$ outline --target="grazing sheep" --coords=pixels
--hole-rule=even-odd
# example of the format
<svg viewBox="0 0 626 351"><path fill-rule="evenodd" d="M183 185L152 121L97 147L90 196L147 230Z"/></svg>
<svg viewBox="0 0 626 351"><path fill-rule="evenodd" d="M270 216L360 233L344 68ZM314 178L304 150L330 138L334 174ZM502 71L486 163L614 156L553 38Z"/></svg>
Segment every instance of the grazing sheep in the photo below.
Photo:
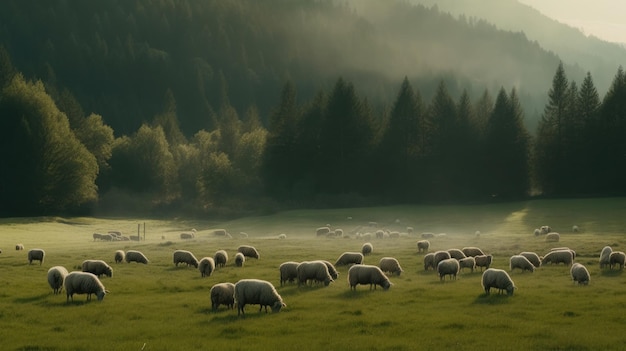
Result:
<svg viewBox="0 0 626 351"><path fill-rule="evenodd" d="M485 254L480 248L476 247L463 247L461 251L468 257L474 257L478 256L485 255Z"/></svg>
<svg viewBox="0 0 626 351"><path fill-rule="evenodd" d="M556 248L551 248L550 251L554 251L567 250L572 252L573 258L575 261L576 257L576 252L568 247L558 247Z"/></svg>
<svg viewBox="0 0 626 351"><path fill-rule="evenodd" d="M580 230L580 229L577 225L573 225L572 230L574 233L578 233Z"/></svg>
<svg viewBox="0 0 626 351"><path fill-rule="evenodd" d="M68 272L66 268L62 266L54 266L49 269L47 273L47 279L50 286L52 288L55 295L61 293L63 288L63 284L65 279L68 274Z"/></svg>
<svg viewBox="0 0 626 351"><path fill-rule="evenodd" d="M394 239L399 239L400 237L400 233L396 231L394 231L389 233L389 238Z"/></svg>
<svg viewBox="0 0 626 351"><path fill-rule="evenodd" d="M328 286L333 280L329 273L327 265L321 261L305 261L298 264L297 268L298 282L298 286L306 284L308 280L319 282L323 282L325 286Z"/></svg>
<svg viewBox="0 0 626 351"><path fill-rule="evenodd" d="M437 271L439 275L441 281L445 280L445 275L450 275L450 279L455 279L460 270L460 265L458 260L453 258L448 258L450 259L445 259L439 262L437 266Z"/></svg>
<svg viewBox="0 0 626 351"><path fill-rule="evenodd" d="M64 282L67 298L67 302L73 299L73 294L87 294L87 301L91 300L91 295L94 293L100 302L108 292L96 275L88 272L82 272L74 271L67 275Z"/></svg>
<svg viewBox="0 0 626 351"><path fill-rule="evenodd" d="M327 267L330 275L333 280L336 280L338 277L339 273L333 264L328 261L324 260L321 260Z"/></svg>
<svg viewBox="0 0 626 351"><path fill-rule="evenodd" d="M546 233L545 240L547 242L559 242L560 238L560 234L556 232L551 232L547 234Z"/></svg>
<svg viewBox="0 0 626 351"><path fill-rule="evenodd" d="M373 248L372 244L368 242L363 244L362 247L361 251L364 256L367 255L371 254L373 250Z"/></svg>
<svg viewBox="0 0 626 351"><path fill-rule="evenodd" d="M177 267L179 263L184 263L188 266L193 266L197 269L199 264L197 259L190 251L184 250L175 250L173 254L173 262Z"/></svg>
<svg viewBox="0 0 626 351"><path fill-rule="evenodd" d="M298 278L298 273L297 268L300 262L289 261L283 263L279 266L280 278L280 284L282 287L285 282L289 282L293 283L296 278Z"/></svg>
<svg viewBox="0 0 626 351"><path fill-rule="evenodd" d="M461 250L457 249L451 249L447 250L450 255L450 258L455 258L453 259L459 260L467 257Z"/></svg>
<svg viewBox="0 0 626 351"><path fill-rule="evenodd" d="M258 259L261 257L255 247L247 245L242 245L238 247L237 251L243 254L244 256L253 258Z"/></svg>
<svg viewBox="0 0 626 351"><path fill-rule="evenodd" d="M571 250L556 250L548 252L543 258L542 261L542 265L549 263L558 264L563 263L569 267L573 262L573 254Z"/></svg>
<svg viewBox="0 0 626 351"><path fill-rule="evenodd" d="M145 255L142 252L134 250L128 250L126 253L125 261L128 263L134 262L138 263L147 264L149 263L149 261Z"/></svg>
<svg viewBox="0 0 626 351"><path fill-rule="evenodd" d="M549 226L545 225L540 227L541 234L547 234L551 232L552 232L552 228Z"/></svg>
<svg viewBox="0 0 626 351"><path fill-rule="evenodd" d="M220 304L226 305L228 309L234 309L234 292L235 284L227 282L225 283L219 283L212 286L210 290L210 294L212 305L212 310L216 312Z"/></svg>
<svg viewBox="0 0 626 351"><path fill-rule="evenodd" d="M424 270L426 271L430 268L435 269L434 260L435 253L429 253L424 256Z"/></svg>
<svg viewBox="0 0 626 351"><path fill-rule="evenodd" d="M195 236L195 234L193 233L181 233L180 236L180 238L184 240L189 239L193 239Z"/></svg>
<svg viewBox="0 0 626 351"><path fill-rule="evenodd" d="M384 272L388 272L395 275L400 276L403 271L397 259L392 257L384 257L380 259L379 264L379 268Z"/></svg>
<svg viewBox="0 0 626 351"><path fill-rule="evenodd" d="M227 237L231 235L224 229L216 229L213 231L213 235L216 236L220 236Z"/></svg>
<svg viewBox="0 0 626 351"><path fill-rule="evenodd" d="M476 267L480 267L480 268L482 272L483 268L489 269L490 266L493 260L493 259L492 255L479 255L474 257L476 263Z"/></svg>
<svg viewBox="0 0 626 351"><path fill-rule="evenodd" d="M534 236L540 236L542 234L540 229L536 228L534 230Z"/></svg>
<svg viewBox="0 0 626 351"><path fill-rule="evenodd" d="M86 260L82 262L82 271L91 273L99 277L105 275L108 277L112 277L112 269L107 263L102 260Z"/></svg>
<svg viewBox="0 0 626 351"><path fill-rule="evenodd" d="M343 237L344 233L343 229L336 229L335 232L335 236L339 237Z"/></svg>
<svg viewBox="0 0 626 351"><path fill-rule="evenodd" d="M248 234L244 232L240 232L239 234L239 238L242 239L246 239L250 236Z"/></svg>
<svg viewBox="0 0 626 351"><path fill-rule="evenodd" d="M238 252L237 254L236 252L235 259L234 257L236 267L243 267L243 266L245 262L245 257L242 253Z"/></svg>
<svg viewBox="0 0 626 351"><path fill-rule="evenodd" d="M421 233L421 237L424 239L434 238L435 236L435 234L430 232L424 232L426 233Z"/></svg>
<svg viewBox="0 0 626 351"><path fill-rule="evenodd" d="M379 285L385 290L388 290L391 285L391 283L388 278L380 268L376 266L370 265L353 265L348 271L348 280L351 290L356 290L356 285L360 284L365 285L370 284L370 290L372 290L372 285L376 290L376 286Z"/></svg>
<svg viewBox="0 0 626 351"><path fill-rule="evenodd" d="M414 231L414 228L409 226L407 228L406 226L406 231L408 235L412 235Z"/></svg>
<svg viewBox="0 0 626 351"><path fill-rule="evenodd" d="M436 251L434 255L433 263L434 267L437 267L439 262L446 259L450 259L451 258L450 254L446 251Z"/></svg>
<svg viewBox="0 0 626 351"><path fill-rule="evenodd" d="M216 267L224 267L226 264L228 260L228 255L226 251L224 250L218 250L214 255L214 257L213 257Z"/></svg>
<svg viewBox="0 0 626 351"><path fill-rule="evenodd" d="M98 233L93 233L92 236L94 241L99 240L103 240L102 238L104 234Z"/></svg>
<svg viewBox="0 0 626 351"><path fill-rule="evenodd" d="M32 261L39 261L41 266L44 260L45 254L45 253L43 249L32 249L28 251L28 258L29 264L32 264Z"/></svg>
<svg viewBox="0 0 626 351"><path fill-rule="evenodd" d="M120 263L124 261L125 257L125 252L122 250L117 250L116 252L115 250L114 259L115 263Z"/></svg>
<svg viewBox="0 0 626 351"><path fill-rule="evenodd" d="M610 269L614 269L613 268L616 264L619 265L620 270L624 268L624 264L626 263L626 255L624 252L620 251L612 251L609 257L609 263Z"/></svg>
<svg viewBox="0 0 626 351"><path fill-rule="evenodd" d="M459 260L459 265L461 270L463 270L465 268L470 268L472 273L473 273L475 268L476 268L476 263L475 258L470 256L471 257L466 257L462 259Z"/></svg>
<svg viewBox="0 0 626 351"><path fill-rule="evenodd" d="M282 233L283 234L279 234L277 238L280 240L283 240L287 238L286 234Z"/></svg>
<svg viewBox="0 0 626 351"><path fill-rule="evenodd" d="M204 257L199 261L198 268L201 273L201 277L206 277L210 276L215 269L215 263L213 258L209 257Z"/></svg>
<svg viewBox="0 0 626 351"><path fill-rule="evenodd" d="M516 268L522 269L522 273L523 272L527 270L531 272L534 272L535 268L534 264L524 256L520 255L514 255L510 257L510 271L512 271Z"/></svg>
<svg viewBox="0 0 626 351"><path fill-rule="evenodd" d="M430 242L427 240L421 240L417 242L418 253L419 252L428 252L430 246Z"/></svg>
<svg viewBox="0 0 626 351"><path fill-rule="evenodd" d="M335 266L340 266L354 264L362 264L364 257L362 253L356 252L343 252L337 260L335 264Z"/></svg>
<svg viewBox="0 0 626 351"><path fill-rule="evenodd" d="M536 268L539 268L541 265L541 259L538 254L537 254L534 252L521 252L519 255L526 257Z"/></svg>
<svg viewBox="0 0 626 351"><path fill-rule="evenodd" d="M24 245L22 244L16 244L15 249L17 251L24 250Z"/></svg>
<svg viewBox="0 0 626 351"><path fill-rule="evenodd" d="M385 235L385 232L382 230L377 230L375 233L376 240L377 239L383 239Z"/></svg>
<svg viewBox="0 0 626 351"><path fill-rule="evenodd" d="M325 236L331 231L329 227L325 226L326 227L320 227L316 229L316 236Z"/></svg>
<svg viewBox="0 0 626 351"><path fill-rule="evenodd" d="M273 285L267 281L255 279L242 279L235 284L234 291L234 295L238 308L238 315L242 314L245 315L244 308L246 304L260 304L260 310L265 306L270 306L273 313L274 312L279 312L281 308L286 306Z"/></svg>
<svg viewBox="0 0 626 351"><path fill-rule="evenodd" d="M490 268L483 272L482 279L482 286L488 296L491 288L495 288L499 290L499 292L506 291L509 296L513 295L514 291L516 288L512 280L506 271L500 269Z"/></svg>
<svg viewBox="0 0 626 351"><path fill-rule="evenodd" d="M570 274L574 282L578 282L579 285L588 285L590 280L590 275L586 267L583 265L579 263L575 263L571 266L570 270Z"/></svg>
<svg viewBox="0 0 626 351"><path fill-rule="evenodd" d="M610 266L610 255L613 251L611 247L609 246L605 246L601 251L599 260L600 266L601 269L605 267Z"/></svg>

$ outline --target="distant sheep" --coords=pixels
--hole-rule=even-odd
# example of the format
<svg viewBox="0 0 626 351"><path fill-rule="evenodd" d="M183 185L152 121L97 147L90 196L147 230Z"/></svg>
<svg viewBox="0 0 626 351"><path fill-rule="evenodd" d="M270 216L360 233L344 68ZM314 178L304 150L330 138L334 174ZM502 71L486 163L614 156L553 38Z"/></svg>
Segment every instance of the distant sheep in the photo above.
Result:
<svg viewBox="0 0 626 351"><path fill-rule="evenodd" d="M451 258L450 254L446 251L437 251L434 253L434 257L433 262L434 267L437 267L439 262L442 261L446 259L450 259Z"/></svg>
<svg viewBox="0 0 626 351"><path fill-rule="evenodd" d="M189 239L193 239L195 236L195 234L193 233L181 233L180 236L181 239L185 240Z"/></svg>
<svg viewBox="0 0 626 351"><path fill-rule="evenodd" d="M32 264L32 261L39 261L41 266L44 260L45 254L45 253L43 249L32 249L28 251L28 258L29 264Z"/></svg>
<svg viewBox="0 0 626 351"><path fill-rule="evenodd" d="M228 237L231 235L224 229L217 229L213 230L213 236L219 236Z"/></svg>
<svg viewBox="0 0 626 351"><path fill-rule="evenodd" d="M15 249L17 251L24 250L24 245L22 244L16 244Z"/></svg>
<svg viewBox="0 0 626 351"><path fill-rule="evenodd" d="M378 239L383 239L385 235L385 232L382 230L377 230L375 233L375 237Z"/></svg>
<svg viewBox="0 0 626 351"><path fill-rule="evenodd" d="M450 255L450 257L455 259L458 260L468 257L461 251L463 250L455 249L450 249L448 250L447 250Z"/></svg>
<svg viewBox="0 0 626 351"><path fill-rule="evenodd" d="M98 233L93 233L92 236L94 241L99 240L104 240L102 239L104 234Z"/></svg>
<svg viewBox="0 0 626 351"><path fill-rule="evenodd" d="M201 274L201 277L206 277L210 276L215 269L215 263L213 258L211 257L204 257L199 261L198 266L198 268Z"/></svg>
<svg viewBox="0 0 626 351"><path fill-rule="evenodd" d="M149 261L145 255L142 252L134 250L129 250L126 252L125 261L128 263L134 262L138 263L147 264L149 263Z"/></svg>
<svg viewBox="0 0 626 351"><path fill-rule="evenodd" d="M571 266L570 270L570 274L572 278L572 279L576 284L576 282L580 285L588 285L590 281L590 275L586 267L583 265L579 263L575 263Z"/></svg>
<svg viewBox="0 0 626 351"><path fill-rule="evenodd" d="M572 232L577 233L581 230L580 229L577 225L573 225L572 230Z"/></svg>
<svg viewBox="0 0 626 351"><path fill-rule="evenodd" d="M439 262L437 266L437 271L441 281L445 280L445 275L450 275L450 279L456 279L458 272L459 274L460 268L459 261L453 258L448 258L450 259L445 259Z"/></svg>
<svg viewBox="0 0 626 351"><path fill-rule="evenodd" d="M430 268L432 268L434 270L435 270L434 259L435 254L433 253L429 253L424 256L424 270L426 271Z"/></svg>
<svg viewBox="0 0 626 351"><path fill-rule="evenodd" d="M599 260L600 266L601 269L610 266L610 255L613 251L611 247L609 246L605 246L601 251Z"/></svg>
<svg viewBox="0 0 626 351"><path fill-rule="evenodd" d="M480 248L476 247L464 247L463 249L462 247L462 252L468 257L474 257L482 255L486 255L485 254Z"/></svg>
<svg viewBox="0 0 626 351"><path fill-rule="evenodd" d="M362 264L364 257L362 253L356 252L343 252L337 260L335 264L335 266L340 266L354 264Z"/></svg>
<svg viewBox="0 0 626 351"><path fill-rule="evenodd" d="M320 227L316 229L316 236L325 236L331 231L329 227L325 226L326 227Z"/></svg>
<svg viewBox="0 0 626 351"><path fill-rule="evenodd" d="M91 273L99 277L103 275L108 277L112 277L112 269L105 261L101 260L86 260L82 262L82 271Z"/></svg>
<svg viewBox="0 0 626 351"><path fill-rule="evenodd" d="M510 271L512 271L517 268L521 269L522 273L523 272L527 270L531 272L534 272L535 268L534 264L524 256L520 255L515 255L511 256L509 261Z"/></svg>
<svg viewBox="0 0 626 351"><path fill-rule="evenodd" d="M547 242L559 242L560 240L560 234L556 232L551 232L547 234L546 233L545 240Z"/></svg>
<svg viewBox="0 0 626 351"><path fill-rule="evenodd" d="M237 251L243 254L244 256L253 258L258 259L260 258L260 254L258 252L255 247L247 245L242 245L238 247Z"/></svg>
<svg viewBox="0 0 626 351"><path fill-rule="evenodd" d="M87 294L87 301L91 300L91 295L94 293L100 302L108 292L96 275L88 272L80 272L76 271L68 274L65 279L64 284L68 302L73 299L73 294Z"/></svg>
<svg viewBox="0 0 626 351"><path fill-rule="evenodd" d="M225 283L219 283L212 286L210 290L210 294L212 305L212 310L216 312L220 304L226 305L228 309L234 309L234 292L235 284L227 282Z"/></svg>
<svg viewBox="0 0 626 351"><path fill-rule="evenodd" d="M513 281L510 277L506 271L500 269L490 268L483 272L482 279L482 286L488 296L491 288L495 288L499 290L499 292L506 291L509 296L513 295L514 291L516 288Z"/></svg>
<svg viewBox="0 0 626 351"><path fill-rule="evenodd" d="M287 238L286 234L282 233L283 234L279 234L277 238L280 240L283 240Z"/></svg>
<svg viewBox="0 0 626 351"><path fill-rule="evenodd" d="M362 246L362 247L361 251L364 256L371 254L373 250L373 247L371 243L364 243Z"/></svg>
<svg viewBox="0 0 626 351"><path fill-rule="evenodd" d="M214 255L214 257L213 257L216 267L224 267L226 264L228 260L228 255L226 251L224 250L218 250Z"/></svg>
<svg viewBox="0 0 626 351"><path fill-rule="evenodd" d="M555 251L551 251L544 255L542 262L542 266L549 263L556 264L563 263L569 267L573 262L573 254L571 250L557 250Z"/></svg>
<svg viewBox="0 0 626 351"><path fill-rule="evenodd" d="M533 265L535 268L539 268L541 265L541 259L537 253L533 252L521 252L519 255L526 257Z"/></svg>
<svg viewBox="0 0 626 351"><path fill-rule="evenodd" d="M614 251L610 253L609 260L610 270L611 268L612 270L615 265L619 265L619 270L623 269L626 262L626 255L624 252L620 251Z"/></svg>
<svg viewBox="0 0 626 351"><path fill-rule="evenodd" d="M478 256L474 256L474 258L476 263L476 267L480 267L481 272L482 271L484 266L484 268L489 269L493 259L492 255L480 255Z"/></svg>
<svg viewBox="0 0 626 351"><path fill-rule="evenodd" d="M540 227L541 234L547 234L551 232L552 232L552 228L549 226L545 225Z"/></svg>
<svg viewBox="0 0 626 351"><path fill-rule="evenodd" d="M234 258L235 263L236 267L243 267L245 262L245 257L242 253L238 252L237 252Z"/></svg>
<svg viewBox="0 0 626 351"><path fill-rule="evenodd" d="M273 313L274 312L279 312L285 305L281 297L271 283L267 281L255 279L242 279L235 284L234 291L235 302L236 302L238 309L238 315L245 315L244 308L246 304L260 304L260 310L265 306L270 306Z"/></svg>
<svg viewBox="0 0 626 351"><path fill-rule="evenodd" d="M351 290L356 290L356 285L370 285L370 289L371 291L373 286L375 290L377 285L380 285L384 290L388 290L391 285L391 283L388 278L380 268L376 266L370 265L353 265L348 271L348 280Z"/></svg>
<svg viewBox="0 0 626 351"><path fill-rule="evenodd" d="M419 240L417 243L418 252L428 252L430 246L430 242L427 240Z"/></svg>
<svg viewBox="0 0 626 351"><path fill-rule="evenodd" d="M325 286L328 286L333 280L329 273L328 268L324 262L320 261L306 261L301 263L296 267L298 278L298 285L306 284L306 286L307 281L323 282Z"/></svg>
<svg viewBox="0 0 626 351"><path fill-rule="evenodd" d="M344 233L343 229L335 229L335 236L339 237L343 237Z"/></svg>
<svg viewBox="0 0 626 351"><path fill-rule="evenodd" d="M116 252L115 250L114 259L115 263L120 263L124 261L125 256L125 252L122 250L117 250Z"/></svg>
<svg viewBox="0 0 626 351"><path fill-rule="evenodd" d="M55 295L61 293L65 279L68 274L68 272L66 268L62 266L54 266L49 269L47 273L47 279L50 286L52 288Z"/></svg>
<svg viewBox="0 0 626 351"><path fill-rule="evenodd" d="M244 232L240 232L239 234L239 238L242 239L246 239L250 236L248 234Z"/></svg>
<svg viewBox="0 0 626 351"><path fill-rule="evenodd" d="M421 233L421 237L424 239L434 238L435 236L435 234L430 232L424 232L426 233Z"/></svg>
<svg viewBox="0 0 626 351"><path fill-rule="evenodd" d="M403 271L397 259L392 257L384 257L380 259L379 264L379 268L384 272L399 276L400 276Z"/></svg>
<svg viewBox="0 0 626 351"><path fill-rule="evenodd" d="M294 282L298 277L297 267L299 264L299 262L290 261L282 263L279 267L280 277L280 284L282 287L284 283L289 282Z"/></svg>
<svg viewBox="0 0 626 351"><path fill-rule="evenodd" d="M196 268L198 268L199 263L197 259L190 251L184 250L176 250L173 254L173 262L177 267L179 263L184 263L188 266L193 266Z"/></svg>
<svg viewBox="0 0 626 351"><path fill-rule="evenodd" d="M535 228L534 231L534 236L538 236L542 235L541 230L537 228Z"/></svg>
<svg viewBox="0 0 626 351"><path fill-rule="evenodd" d="M476 266L475 258L470 256L471 257L466 257L462 259L459 260L459 265L461 270L463 270L465 268L470 268L472 273L473 273Z"/></svg>

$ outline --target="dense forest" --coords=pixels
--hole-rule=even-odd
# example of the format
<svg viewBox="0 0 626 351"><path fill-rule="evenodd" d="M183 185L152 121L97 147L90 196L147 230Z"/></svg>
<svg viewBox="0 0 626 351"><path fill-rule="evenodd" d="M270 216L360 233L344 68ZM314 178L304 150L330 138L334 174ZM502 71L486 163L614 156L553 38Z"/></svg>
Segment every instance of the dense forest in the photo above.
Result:
<svg viewBox="0 0 626 351"><path fill-rule="evenodd" d="M625 195L626 187L621 180L626 152L626 76L620 66L603 98L598 92L591 74L565 63L518 32L502 31L486 21L454 17L435 8L401 2L362 1L358 7L346 2L314 0L146 1L52 1L36 7L28 1L6 1L0 4L0 143L0 215L85 214L144 214L233 215L296 207L359 206L379 204L506 201L538 195L558 197L571 196ZM580 86L565 73L583 78Z"/></svg>

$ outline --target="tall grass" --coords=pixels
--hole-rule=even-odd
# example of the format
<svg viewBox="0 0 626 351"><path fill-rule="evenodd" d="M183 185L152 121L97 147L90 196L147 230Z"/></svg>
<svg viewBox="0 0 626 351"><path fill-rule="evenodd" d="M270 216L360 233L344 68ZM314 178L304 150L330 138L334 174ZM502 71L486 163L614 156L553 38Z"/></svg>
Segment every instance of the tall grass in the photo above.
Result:
<svg viewBox="0 0 626 351"><path fill-rule="evenodd" d="M229 222L170 219L32 218L0 220L0 338L3 350L397 350L435 349L480 350L618 350L624 347L622 328L626 281L621 270L599 271L598 254L606 244L623 251L625 223L622 219L626 199L550 200L471 206L405 206L285 212L270 216L237 219ZM416 242L421 232L447 233L431 240L431 251L474 245L494 255L494 267L508 269L508 257L521 251L534 251L542 255L554 246L567 246L577 251L577 261L586 265L592 274L590 286L574 285L569 276L569 268L562 265L545 266L532 273L510 273L518 288L513 296L483 294L480 282L481 272L463 272L457 279L441 282L433 271L423 271L423 254L417 254ZM364 262L373 265L383 256L397 257L405 272L399 277L390 277L394 285L387 291L360 286L351 292L346 281L347 267L339 267L340 278L328 287L287 285L279 286L278 267L283 261L325 259L334 262L343 251L359 251L364 241L354 239L354 232L375 231L367 223L375 220L380 228L403 231L410 225L417 234L396 239L371 239L375 251ZM209 288L217 282L235 282L245 277L273 281L288 307L277 314L258 313L258 305L246 305L246 318L238 317L236 310L211 311ZM85 295L76 295L74 302L66 303L65 295L53 295L45 279L48 268L57 264L76 271L84 259L104 259L114 268L113 278L101 278L109 293L102 302L87 302ZM225 249L231 258L227 266L202 279L197 269L172 265L172 252L176 249L189 249L199 258L213 255L217 249ZM92 233L113 230L135 235L138 223L146 223L146 241L136 242L93 242ZM112 263L116 249L140 249L150 259L149 265ZM239 244L252 244L261 252L260 260L249 259L241 269L231 262ZM327 224L343 229L352 239L316 239L315 228ZM533 229L546 224L561 233L561 243L548 243L533 235ZM37 247L46 250L45 263L29 265L26 257L28 249ZM181 241L177 235L192 228L199 230L194 240ZM235 239L213 237L213 228L226 228ZM24 243L25 251L14 251L15 243ZM583 230L579 233L570 232L574 223ZM239 239L238 232L247 232L249 239ZM280 232L288 235L286 240L275 239Z"/></svg>

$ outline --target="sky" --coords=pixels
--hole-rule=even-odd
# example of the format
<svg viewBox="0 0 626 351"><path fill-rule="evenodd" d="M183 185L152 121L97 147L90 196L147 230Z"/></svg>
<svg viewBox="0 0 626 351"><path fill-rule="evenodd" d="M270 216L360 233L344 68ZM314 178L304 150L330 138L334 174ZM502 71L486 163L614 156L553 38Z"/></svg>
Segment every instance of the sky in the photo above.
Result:
<svg viewBox="0 0 626 351"><path fill-rule="evenodd" d="M626 1L620 0L518 0L522 3L532 6L547 16L576 28L581 29L586 35L593 35L601 39L612 42L622 43L626 43Z"/></svg>

